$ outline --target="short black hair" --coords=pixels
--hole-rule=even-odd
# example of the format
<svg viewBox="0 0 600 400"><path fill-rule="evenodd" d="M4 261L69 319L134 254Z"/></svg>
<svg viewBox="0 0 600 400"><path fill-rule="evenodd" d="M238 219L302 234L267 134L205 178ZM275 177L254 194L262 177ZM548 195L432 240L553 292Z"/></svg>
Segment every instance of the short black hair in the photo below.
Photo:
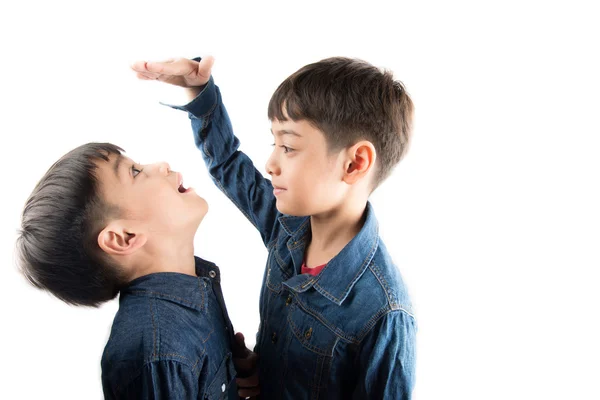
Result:
<svg viewBox="0 0 600 400"><path fill-rule="evenodd" d="M16 243L17 262L21 271L30 283L38 288L46 290L68 304L95 307L115 297L125 282L121 271L98 246L97 238L108 219L118 214L118 208L106 203L99 194L100 187L96 172L98 162L108 161L111 154L121 155L124 149L109 143L89 143L78 147L67 153L51 166L36 186L27 201L23 210L21 226Z"/></svg>
<svg viewBox="0 0 600 400"><path fill-rule="evenodd" d="M336 151L353 145L362 140L368 140L374 145L377 155L377 170L372 187L377 187L391 172L407 151L412 132L413 104L402 82L394 79L390 71L380 69L362 60L343 57L332 57L304 66L284 80L273 94L268 107L268 116L270 120L276 119L282 121L287 120L284 110L293 121L306 120L324 133L329 151Z"/></svg>

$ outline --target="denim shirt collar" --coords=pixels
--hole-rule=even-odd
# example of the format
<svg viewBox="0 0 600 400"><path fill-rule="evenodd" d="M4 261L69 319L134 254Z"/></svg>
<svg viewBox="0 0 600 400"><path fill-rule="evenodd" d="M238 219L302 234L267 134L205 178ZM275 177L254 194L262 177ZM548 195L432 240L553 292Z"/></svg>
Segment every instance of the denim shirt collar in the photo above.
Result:
<svg viewBox="0 0 600 400"><path fill-rule="evenodd" d="M195 263L196 277L180 273L172 272L166 272L154 273L137 278L131 282L128 286L121 290L120 299L120 303L130 295L143 296L168 300L196 310L202 310L203 299L204 293L200 286L204 284L201 278L207 277L220 283L220 272L218 267L213 263L202 259L195 256Z"/></svg>
<svg viewBox="0 0 600 400"><path fill-rule="evenodd" d="M278 218L284 230L291 236L287 243L287 247L291 254L296 268L296 274L282 284L299 293L307 291L311 286L322 295L337 305L341 305L348 295L359 278L363 275L376 252L379 241L378 224L371 205L368 201L365 211L365 222L358 234L343 248L341 252L328 262L319 275L313 276L306 274L298 274L299 266L303 262L310 226L310 217L300 217L282 216Z"/></svg>

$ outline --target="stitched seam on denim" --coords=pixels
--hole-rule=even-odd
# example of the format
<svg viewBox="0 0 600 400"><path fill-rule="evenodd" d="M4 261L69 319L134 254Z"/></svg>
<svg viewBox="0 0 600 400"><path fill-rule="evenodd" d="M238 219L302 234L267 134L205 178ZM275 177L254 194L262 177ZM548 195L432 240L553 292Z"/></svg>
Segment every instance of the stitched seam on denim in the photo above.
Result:
<svg viewBox="0 0 600 400"><path fill-rule="evenodd" d="M333 358L333 355L341 339L338 337L337 336L333 346L332 347L331 352L331 356L329 359L328 371L330 369ZM323 387L327 387L327 383L324 384ZM328 372L327 370L326 372Z"/></svg>
<svg viewBox="0 0 600 400"><path fill-rule="evenodd" d="M289 234L289 236L294 236L296 233L301 231L304 227L310 220L308 216L298 228L294 230L287 224L287 220L285 219L280 220L279 222L284 226L286 230Z"/></svg>
<svg viewBox="0 0 600 400"><path fill-rule="evenodd" d="M392 310L402 310L413 318L416 318L410 309L410 312L408 308L398 302L390 298L391 294L388 295L389 285L383 276L381 272L374 263L370 267L374 274L382 286L384 286L384 291L385 291ZM373 271L374 267L377 271Z"/></svg>
<svg viewBox="0 0 600 400"><path fill-rule="evenodd" d="M220 96L220 94L217 89L217 88L213 81L213 85L215 94L215 101L214 103L208 111L204 114L197 117L194 114L190 113L191 114L198 119L199 118L204 118L210 115L214 110L214 109L218 103L218 100ZM207 89L209 84L210 84L210 80L205 84L208 85L203 88L203 90L188 104L191 106L200 101L200 95Z"/></svg>
<svg viewBox="0 0 600 400"><path fill-rule="evenodd" d="M303 236L294 242L291 246L287 246L287 242L286 245L286 247L291 251L295 250L301 247L305 246L306 242L307 235L306 231Z"/></svg>
<svg viewBox="0 0 600 400"><path fill-rule="evenodd" d="M282 277L283 277L282 281L291 278L291 275L284 271L287 269L287 264L281 257L279 253L279 246L278 243L274 251L276 261L278 264L279 269L282 271Z"/></svg>
<svg viewBox="0 0 600 400"><path fill-rule="evenodd" d="M310 218L307 218L296 231L295 231L293 236L300 232L305 231L301 237L295 241L293 245L288 247L290 251L291 250L294 250L304 245L305 245L306 240L308 232L307 233L306 228L305 226L310 222Z"/></svg>
<svg viewBox="0 0 600 400"><path fill-rule="evenodd" d="M376 240L373 245L367 256L363 262L360 268L358 269L356 274L341 294L341 298L339 299L332 295L317 282L315 286L321 289L323 291L321 293L327 298L336 302L337 303L342 303L342 299L346 297L351 288L355 284L358 279L359 275L363 272L365 267L372 259L374 255L378 245L379 240Z"/></svg>
<svg viewBox="0 0 600 400"><path fill-rule="evenodd" d="M399 305L399 307L395 310L393 311L401 311L405 313L411 317L413 319L417 319L412 311L412 310L405 309L403 305Z"/></svg>
<svg viewBox="0 0 600 400"><path fill-rule="evenodd" d="M324 350L305 342L303 339L304 332L300 331L299 327L297 327L292 318L292 314L297 306L292 305L287 317L290 326L292 331L299 341L302 346L310 350L319 355L328 356L328 354Z"/></svg>
<svg viewBox="0 0 600 400"><path fill-rule="evenodd" d="M284 217L284 218L279 219L279 221L284 228L286 232L289 236L292 236L294 232L293 228L292 230L291 228L287 222L288 218Z"/></svg>
<svg viewBox="0 0 600 400"><path fill-rule="evenodd" d="M389 298L391 310L402 310L412 317L415 318L411 310L403 304L399 303L397 296L393 296L393 294L390 289L391 289L390 285L379 268L373 263L372 267L377 269L378 273L375 275L381 277L380 283L384 284L384 289L386 292L386 296L389 292L388 300Z"/></svg>
<svg viewBox="0 0 600 400"><path fill-rule="evenodd" d="M385 306L376 312L373 316L367 323L363 329L363 330L359 332L359 339L361 343L364 338L367 334L368 334L378 321L378 320L392 311L393 310L390 310L388 306Z"/></svg>
<svg viewBox="0 0 600 400"><path fill-rule="evenodd" d="M286 242L286 245L287 249L291 251L295 250L305 245L306 239L306 234L299 239L294 242L291 246L288 246Z"/></svg>
<svg viewBox="0 0 600 400"><path fill-rule="evenodd" d="M181 360L185 361L185 363L181 363L190 367L192 366L192 362L193 361L188 358L177 353L160 353L155 356L159 359L153 361L176 361ZM146 364L148 363L150 362L146 362Z"/></svg>
<svg viewBox="0 0 600 400"><path fill-rule="evenodd" d="M145 290L131 290L130 293L139 295L142 294L149 294L155 296L161 296L167 299L173 300L177 300L179 302L185 304L183 305L191 306L202 309L201 305L194 303L182 298L168 294L167 294L160 292L151 291Z"/></svg>
<svg viewBox="0 0 600 400"><path fill-rule="evenodd" d="M286 217L282 215L283 216L278 217L278 221L282 226L284 232L289 236L290 236L294 233L293 232L286 223Z"/></svg>
<svg viewBox="0 0 600 400"><path fill-rule="evenodd" d="M206 343L211 336L214 331L214 327L208 334L206 338L203 341L202 339L202 343Z"/></svg>
<svg viewBox="0 0 600 400"><path fill-rule="evenodd" d="M203 394L204 398L208 398L210 394L215 392L218 388L220 389L223 382L222 380L217 381L217 378L225 378L229 376L231 371L230 365L232 364L231 357L231 353L226 353L225 357L221 361L219 364L213 364L214 368L216 371L215 375L212 377L212 381L207 383L205 390ZM231 382L226 380L225 383L227 383L226 388L229 387ZM219 398L224 398L225 392ZM235 379L235 374L233 379Z"/></svg>
<svg viewBox="0 0 600 400"><path fill-rule="evenodd" d="M155 313L153 307L153 301L152 299L149 303L150 310L151 314L151 319L153 330L153 346L152 355L153 359L156 356L157 352L157 330L154 315Z"/></svg>
<svg viewBox="0 0 600 400"><path fill-rule="evenodd" d="M300 307L319 321L337 336L341 339L347 342L355 343L359 343L359 340L353 336L346 333L339 328L332 325L328 322L326 318L316 311L309 307L305 304L303 302L297 301L297 303Z"/></svg>
<svg viewBox="0 0 600 400"><path fill-rule="evenodd" d="M279 392L281 397L284 391L283 388L285 383L285 379L287 375L289 369L288 365L288 358L290 345L293 339L294 334L290 329L287 334L287 339L284 346L282 351L283 355L284 370L281 376Z"/></svg>
<svg viewBox="0 0 600 400"><path fill-rule="evenodd" d="M208 369L210 368L200 368L198 371L197 378L199 381L201 376L202 376L206 377L205 382L209 381L208 380L208 374L209 376ZM204 354L204 350L202 354L203 356ZM204 365L204 361L202 365L203 367ZM205 357L204 358L205 360Z"/></svg>
<svg viewBox="0 0 600 400"><path fill-rule="evenodd" d="M302 284L300 284L300 289L304 289L309 286L313 285L316 280L317 280L316 277L311 277L311 278Z"/></svg>
<svg viewBox="0 0 600 400"><path fill-rule="evenodd" d="M391 297L390 288L388 283L383 276L383 275L377 266L373 263L368 267L373 273L380 284L382 288L386 295L390 308L394 309L397 304Z"/></svg>
<svg viewBox="0 0 600 400"><path fill-rule="evenodd" d="M298 300L298 296L294 295L296 301L294 303L293 307L299 307L314 318L320 322L330 331L337 337L347 342L358 343L353 336L347 334L340 329L330 324L322 315L311 308L307 306L302 302ZM293 310L290 310L288 317L290 316Z"/></svg>
<svg viewBox="0 0 600 400"><path fill-rule="evenodd" d="M275 250L275 256L276 260L279 264L280 267L283 271L283 268L287 265L281 257L279 253L280 250L279 245L280 244L277 244Z"/></svg>
<svg viewBox="0 0 600 400"><path fill-rule="evenodd" d="M337 337L332 347L330 356L324 357L321 367L320 379L316 386L317 390L326 389L328 385L328 379L323 380L323 376L328 376L330 371L331 365L333 361L333 354L341 338ZM317 392L316 399L319 395L319 392Z"/></svg>
<svg viewBox="0 0 600 400"><path fill-rule="evenodd" d="M414 320L414 316L410 314L410 313L403 309L397 309L395 310L389 310L386 312L381 316L374 321L373 322L370 328L365 332L361 338L361 343L364 338L378 321L381 317L386 316L393 313L402 313L407 314L410 318Z"/></svg>
<svg viewBox="0 0 600 400"><path fill-rule="evenodd" d="M161 324L160 311L159 313L158 303L157 299L153 299L154 303L154 307L156 311L155 313L155 317L157 329L157 335L156 342L157 344L156 353L160 354L161 348L162 348L161 343L162 339Z"/></svg>
<svg viewBox="0 0 600 400"><path fill-rule="evenodd" d="M272 268L268 263L267 268L268 266L266 281L267 288L272 292L275 293L280 293L282 289L282 283L277 284L273 285L271 284L270 277L272 269Z"/></svg>
<svg viewBox="0 0 600 400"><path fill-rule="evenodd" d="M319 393L320 387L320 379L322 375L323 364L324 360L327 357L322 356L318 356L320 357L317 357L317 364L315 370L315 374L311 383L312 391L311 396L312 400L318 400Z"/></svg>
<svg viewBox="0 0 600 400"><path fill-rule="evenodd" d="M132 375L128 382L124 385L118 385L115 389L117 395L120 395L124 389L130 386L135 380L139 378L141 374L143 369L149 364L158 363L165 361L171 361L185 366L189 368L190 367L187 363L176 360L172 360L168 359L166 360L159 360L145 361L143 365Z"/></svg>
<svg viewBox="0 0 600 400"><path fill-rule="evenodd" d="M265 294L267 298L265 307L265 311L264 322L268 321L271 314L271 300L275 297L271 292L268 286L267 287L267 293L265 293ZM268 332L263 332L264 334L264 339L265 343L268 339ZM279 294L279 291L274 293Z"/></svg>
<svg viewBox="0 0 600 400"><path fill-rule="evenodd" d="M196 369L198 365L201 358L205 351L205 348L203 348L202 353L201 352L200 357L197 358L195 363L194 364L191 368L192 368L192 372L196 373Z"/></svg>
<svg viewBox="0 0 600 400"><path fill-rule="evenodd" d="M319 377L319 371L322 370L322 360L325 358L322 356L318 356L315 371L315 375L314 375L310 386L312 387L312 391L311 396L312 400L314 400L318 399L319 383L318 381Z"/></svg>
<svg viewBox="0 0 600 400"><path fill-rule="evenodd" d="M205 288L206 288L204 279L198 278L197 283L198 281L198 290L200 291L201 297L201 303L200 308L203 313L205 310L205 300L206 302L205 295Z"/></svg>

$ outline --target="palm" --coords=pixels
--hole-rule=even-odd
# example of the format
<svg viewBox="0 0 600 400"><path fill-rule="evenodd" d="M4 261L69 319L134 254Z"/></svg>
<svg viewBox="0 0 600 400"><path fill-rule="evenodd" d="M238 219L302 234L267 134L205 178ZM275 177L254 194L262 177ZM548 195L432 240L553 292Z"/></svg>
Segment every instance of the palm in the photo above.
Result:
<svg viewBox="0 0 600 400"><path fill-rule="evenodd" d="M211 70L214 60L212 57L206 57L200 62L181 58L177 59L171 59L160 62L150 62L140 61L133 64L132 68L137 74L138 78L146 80L159 80L174 85L188 88L201 86L207 83L210 77Z"/></svg>

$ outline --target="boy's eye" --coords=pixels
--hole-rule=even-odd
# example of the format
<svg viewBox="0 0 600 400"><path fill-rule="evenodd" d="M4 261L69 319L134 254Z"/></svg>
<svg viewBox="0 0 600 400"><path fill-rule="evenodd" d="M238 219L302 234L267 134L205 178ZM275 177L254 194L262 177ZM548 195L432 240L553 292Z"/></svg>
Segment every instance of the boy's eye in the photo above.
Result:
<svg viewBox="0 0 600 400"><path fill-rule="evenodd" d="M293 151L295 150L289 147L284 145L282 145L278 146L284 149L284 153L288 153ZM275 147L276 145L274 142L271 146Z"/></svg>
<svg viewBox="0 0 600 400"><path fill-rule="evenodd" d="M131 167L132 171L132 174L134 178L142 171L134 166Z"/></svg>

